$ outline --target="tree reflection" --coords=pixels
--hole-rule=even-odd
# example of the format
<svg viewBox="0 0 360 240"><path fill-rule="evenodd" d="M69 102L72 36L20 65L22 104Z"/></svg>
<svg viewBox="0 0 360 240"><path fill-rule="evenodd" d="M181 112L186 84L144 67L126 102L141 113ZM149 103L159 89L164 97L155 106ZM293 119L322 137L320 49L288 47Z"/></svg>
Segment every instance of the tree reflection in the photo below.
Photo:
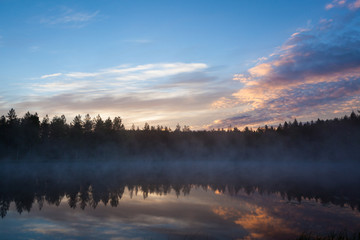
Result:
<svg viewBox="0 0 360 240"><path fill-rule="evenodd" d="M203 169L189 170L189 166L167 164L142 167L138 166L137 170L128 171L134 168L135 162L119 166L102 169L97 166L70 166L62 167L54 166L52 171L39 169L32 165L31 171L19 171L19 166L15 165L0 171L2 178L0 185L0 205L1 217L5 217L11 202L15 203L17 212L21 213L25 211L29 212L36 201L41 210L44 203L58 206L65 196L70 208L78 208L83 209L87 207L96 208L99 203L116 207L120 204L126 188L128 190L130 198L139 194L146 198L151 194L164 195L174 192L178 197L190 194L193 187L198 187L220 193L235 196L242 192L250 195L256 192L262 194L279 194L284 199L290 201L297 200L300 204L303 199L314 199L324 204L330 203L340 206L348 205L353 209L359 209L360 203L360 193L358 189L360 177L353 177L352 172L345 172L336 180L336 184L325 182L316 181L317 178L333 178L331 170L328 175L319 175L312 179L308 179L308 174L298 175L291 174L275 177L265 178L263 171L261 175L254 172L249 174L249 169L242 166L227 166L227 174L217 165ZM68 174L75 171L82 169L82 174ZM268 172L280 172L280 170L272 169ZM177 171L172 170L176 167Z"/></svg>

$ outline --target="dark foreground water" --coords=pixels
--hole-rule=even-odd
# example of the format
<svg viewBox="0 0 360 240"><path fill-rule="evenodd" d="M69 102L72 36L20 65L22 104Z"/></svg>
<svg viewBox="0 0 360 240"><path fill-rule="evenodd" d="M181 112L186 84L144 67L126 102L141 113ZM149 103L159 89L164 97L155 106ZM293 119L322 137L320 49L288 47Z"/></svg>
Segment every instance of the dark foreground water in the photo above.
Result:
<svg viewBox="0 0 360 240"><path fill-rule="evenodd" d="M0 239L187 239L295 239L304 231L323 234L338 230L358 231L360 227L360 188L359 163L289 163L269 162L245 163L219 162L151 163L147 162L125 163L108 163L69 163L3 164L1 169L0 196L1 215L0 224Z"/></svg>

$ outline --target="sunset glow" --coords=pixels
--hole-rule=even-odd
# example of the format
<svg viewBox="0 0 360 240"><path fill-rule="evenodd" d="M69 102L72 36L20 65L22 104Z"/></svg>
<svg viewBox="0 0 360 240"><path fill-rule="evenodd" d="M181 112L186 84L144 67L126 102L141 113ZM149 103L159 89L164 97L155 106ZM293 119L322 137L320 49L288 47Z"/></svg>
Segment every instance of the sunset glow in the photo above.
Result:
<svg viewBox="0 0 360 240"><path fill-rule="evenodd" d="M0 98L0 115L5 115L10 108L15 108L20 117L28 111L37 112L40 117L65 114L69 123L77 113L83 115L89 113L93 118L99 113L103 118L121 116L127 129L133 124L142 127L146 121L152 125L162 125L174 128L177 123L188 125L193 129L208 129L216 128L274 125L296 118L303 121L342 116L360 107L360 59L359 0L322 0L318 1L284 1L255 3L251 1L228 1L221 3L202 1L173 2L125 1L109 1L102 3L83 1L78 2L64 1L60 4L44 1L29 2L19 1L1 1L0 20L7 23L0 28L0 80L2 84Z"/></svg>

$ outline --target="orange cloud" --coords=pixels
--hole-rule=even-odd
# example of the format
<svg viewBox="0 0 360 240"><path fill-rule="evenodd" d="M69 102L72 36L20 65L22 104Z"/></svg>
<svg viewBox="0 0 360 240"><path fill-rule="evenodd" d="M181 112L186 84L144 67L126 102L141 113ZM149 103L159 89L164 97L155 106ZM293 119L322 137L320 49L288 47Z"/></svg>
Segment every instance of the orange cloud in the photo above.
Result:
<svg viewBox="0 0 360 240"><path fill-rule="evenodd" d="M251 213L243 215L234 222L239 225L240 225L250 233L247 239L264 239L264 237L272 237L288 235L290 236L294 234L294 230L289 227L283 219L272 216L267 213L264 209L260 207L254 206Z"/></svg>
<svg viewBox="0 0 360 240"><path fill-rule="evenodd" d="M275 240L277 236L287 236L285 235L294 236L294 229L290 228L283 219L272 215L267 211L263 208L256 205L245 202L244 201L243 206L243 210L241 211L231 207L217 207L212 209L213 212L224 219L233 221L235 224L239 225L246 230L250 234L244 239L262 239L265 237L274 237Z"/></svg>
<svg viewBox="0 0 360 240"><path fill-rule="evenodd" d="M272 68L271 64L267 63L262 63L258 65L257 65L254 67L249 69L248 71L252 77L260 77L265 76L271 72Z"/></svg>

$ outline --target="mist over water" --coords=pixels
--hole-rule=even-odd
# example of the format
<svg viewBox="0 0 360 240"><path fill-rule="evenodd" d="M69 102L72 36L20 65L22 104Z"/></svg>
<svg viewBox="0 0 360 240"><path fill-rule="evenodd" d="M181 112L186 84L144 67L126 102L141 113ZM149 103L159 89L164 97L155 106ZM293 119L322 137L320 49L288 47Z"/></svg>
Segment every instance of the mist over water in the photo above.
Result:
<svg viewBox="0 0 360 240"><path fill-rule="evenodd" d="M358 171L360 164L353 161L344 162L250 161L235 162L231 161L137 161L114 162L110 161L93 163L81 162L21 163L4 163L0 171L2 178L0 185L1 220L0 233L11 238L18 238L34 236L38 239L54 238L94 239L104 236L108 238L123 237L130 240L134 237L164 239L185 239L189 236L193 239L294 239L304 231L327 232L345 229L356 231L360 226L360 193L358 189L360 178ZM16 231L20 227L24 229L20 232Z"/></svg>
<svg viewBox="0 0 360 240"><path fill-rule="evenodd" d="M47 239L85 240L94 239L125 240L153 239L320 240L360 240L360 0L274 1L132 1L120 0L92 1L0 1L0 23L0 44L0 239L30 240Z"/></svg>
<svg viewBox="0 0 360 240"><path fill-rule="evenodd" d="M242 131L236 128L222 129L207 131L191 131L188 127L183 129L179 126L173 131L166 127L145 125L143 129L125 129L119 117L103 121L99 115L94 121L88 115L84 123L79 115L68 125L65 116L44 119L40 124L38 115L28 113L21 119L17 118L15 110L11 109L7 117L2 117L0 123L0 210L1 218L0 233L7 239L100 239L248 239L261 239L270 240L295 239L305 232L324 234L346 229L351 233L360 230L360 200L359 149L360 116L354 112L340 119L322 120L300 123L295 120L275 128L266 126L255 131L247 128Z"/></svg>

